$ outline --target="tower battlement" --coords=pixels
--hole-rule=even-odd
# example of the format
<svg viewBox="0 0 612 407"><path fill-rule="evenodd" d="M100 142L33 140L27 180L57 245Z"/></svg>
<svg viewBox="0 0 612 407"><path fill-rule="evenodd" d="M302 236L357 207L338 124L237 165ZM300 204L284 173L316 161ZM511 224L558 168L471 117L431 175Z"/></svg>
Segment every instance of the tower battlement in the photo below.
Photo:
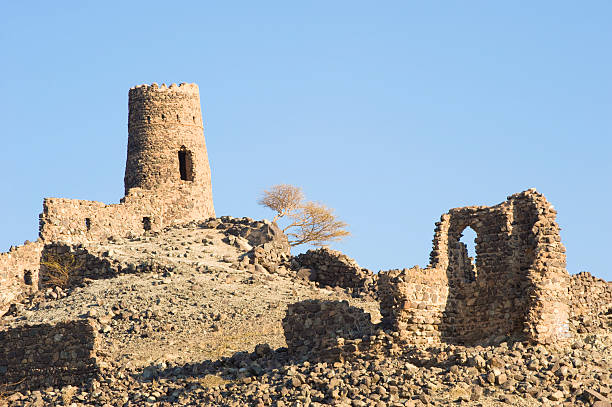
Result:
<svg viewBox="0 0 612 407"><path fill-rule="evenodd" d="M191 93L195 93L199 95L199 88L197 84L193 83L181 83L179 84L173 83L167 86L164 82L160 85L156 83L146 84L137 85L129 89L129 93L130 97L140 95L144 95L148 93L155 92L161 93L166 92L174 92Z"/></svg>

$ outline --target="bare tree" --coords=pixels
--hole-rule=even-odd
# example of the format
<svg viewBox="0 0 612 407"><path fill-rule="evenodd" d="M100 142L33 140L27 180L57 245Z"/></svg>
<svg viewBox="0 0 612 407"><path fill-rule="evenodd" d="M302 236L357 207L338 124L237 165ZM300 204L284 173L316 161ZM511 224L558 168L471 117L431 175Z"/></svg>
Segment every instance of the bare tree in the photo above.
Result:
<svg viewBox="0 0 612 407"><path fill-rule="evenodd" d="M301 188L286 184L273 185L269 190L264 190L262 198L258 202L260 205L265 206L277 212L277 213L273 219L273 223L278 219L295 211L300 207L304 198Z"/></svg>
<svg viewBox="0 0 612 407"><path fill-rule="evenodd" d="M323 246L332 241L337 241L351 234L346 230L347 224L337 219L332 209L322 204L314 202L303 202L304 197L300 188L291 185L281 184L264 191L262 197L258 203L271 209L277 213L273 220L275 221L286 216L289 220L288 225L283 228L283 232L287 234L291 246L295 246L308 243L317 246Z"/></svg>

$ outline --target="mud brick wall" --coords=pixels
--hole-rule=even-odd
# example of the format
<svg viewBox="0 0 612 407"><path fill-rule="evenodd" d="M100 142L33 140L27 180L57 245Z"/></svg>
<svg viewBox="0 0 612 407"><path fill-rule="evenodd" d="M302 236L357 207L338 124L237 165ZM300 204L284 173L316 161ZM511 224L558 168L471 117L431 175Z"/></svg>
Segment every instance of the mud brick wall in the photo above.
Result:
<svg viewBox="0 0 612 407"><path fill-rule="evenodd" d="M416 267L409 269L384 271L379 273L378 280L378 292L383 326L388 327L399 333L400 339L417 344L431 344L440 342L443 331L443 316L446 306L449 291L448 280L444 271L433 269L422 269Z"/></svg>
<svg viewBox="0 0 612 407"><path fill-rule="evenodd" d="M340 352L355 353L359 351L359 344L362 339L371 337L374 329L371 319L370 314L356 307L350 306L347 301L332 301L307 300L289 305L285 316L282 322L286 341L289 351L294 354L304 356L308 355L320 357L324 359L338 358ZM344 348L345 342L351 342L350 347Z"/></svg>
<svg viewBox="0 0 612 407"><path fill-rule="evenodd" d="M570 304L572 327L580 333L585 333L590 332L598 327L605 327L612 328L612 325L608 325L612 319L612 282L608 282L593 276L585 271L571 276L570 281L570 292L571 300Z"/></svg>
<svg viewBox="0 0 612 407"><path fill-rule="evenodd" d="M43 247L42 242L31 242L19 247L13 248L8 252L4 253L0 253L0 316L4 314L8 309L11 303L18 301L21 296L29 294L37 290L38 284L39 269L41 254Z"/></svg>
<svg viewBox="0 0 612 407"><path fill-rule="evenodd" d="M82 384L100 372L96 360L96 350L97 344L96 331L89 321L85 320L58 323L54 325L45 324L10 328L0 331L0 383L16 384L15 389L27 388L32 389L51 386L57 387Z"/></svg>
<svg viewBox="0 0 612 407"><path fill-rule="evenodd" d="M299 268L309 270L310 276L310 280L318 282L320 286L339 287L347 289L351 292L359 293L364 292L375 293L375 282L376 278L370 270L360 267L354 260L340 252L325 248L321 248L316 250L309 250L305 253L299 255L294 258L299 265Z"/></svg>

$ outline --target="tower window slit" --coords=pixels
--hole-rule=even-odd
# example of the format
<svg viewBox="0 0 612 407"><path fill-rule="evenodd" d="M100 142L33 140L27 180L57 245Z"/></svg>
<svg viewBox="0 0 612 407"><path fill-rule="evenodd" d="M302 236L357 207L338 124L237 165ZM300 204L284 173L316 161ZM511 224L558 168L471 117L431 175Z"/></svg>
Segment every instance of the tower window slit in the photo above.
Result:
<svg viewBox="0 0 612 407"><path fill-rule="evenodd" d="M143 225L143 229L146 231L150 231L151 229L151 218L149 217L143 217L142 221Z"/></svg>
<svg viewBox="0 0 612 407"><path fill-rule="evenodd" d="M182 149L178 151L180 179L186 181L194 181L193 171L193 167L192 154L190 150Z"/></svg>

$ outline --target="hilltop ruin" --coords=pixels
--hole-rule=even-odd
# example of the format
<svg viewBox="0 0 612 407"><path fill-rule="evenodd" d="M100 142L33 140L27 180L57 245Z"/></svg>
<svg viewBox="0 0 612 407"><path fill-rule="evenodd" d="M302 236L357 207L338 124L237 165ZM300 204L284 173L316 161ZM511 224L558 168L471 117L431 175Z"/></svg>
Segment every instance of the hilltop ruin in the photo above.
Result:
<svg viewBox="0 0 612 407"><path fill-rule="evenodd" d="M280 358L334 364L361 358L394 357L427 348L446 349L515 343L528 346L564 346L582 334L606 327L612 310L612 284L583 273L570 277L554 208L535 188L511 195L499 205L456 208L444 213L436 224L429 266L373 273L340 252L322 248L291 257L287 238L274 223L243 218L215 217L210 174L197 84L152 85L137 86L129 90L128 147L124 182L125 195L118 204L48 197L43 202L38 239L0 254L0 350L0 382L20 384L24 388L43 388L47 386L82 385L105 373L114 342L122 344L126 337L112 332L111 325L123 330L121 335L137 335L136 347L157 346L153 339L162 338L182 320L172 309L136 310L132 307L147 307L155 292L157 303L172 308L178 300L196 326L218 333L223 316L203 318L201 292L218 295L217 285L228 285L223 303L241 289L250 296L249 303L233 309L231 319L241 320L240 331L252 325L266 326L272 333L264 335L266 346L249 342L257 357L267 358L271 367L278 363L269 345L278 346ZM62 289L48 285L48 259L75 258L77 277ZM470 257L461 236L468 227L477 232L475 258ZM89 303L67 306L74 290ZM114 298L112 307L99 298L101 292ZM256 315L234 312L237 308L257 309ZM183 339L188 344L194 334L186 328ZM158 286L163 284L173 288L171 295ZM265 300L268 292L275 292L274 302ZM129 356L117 350L116 361Z"/></svg>

